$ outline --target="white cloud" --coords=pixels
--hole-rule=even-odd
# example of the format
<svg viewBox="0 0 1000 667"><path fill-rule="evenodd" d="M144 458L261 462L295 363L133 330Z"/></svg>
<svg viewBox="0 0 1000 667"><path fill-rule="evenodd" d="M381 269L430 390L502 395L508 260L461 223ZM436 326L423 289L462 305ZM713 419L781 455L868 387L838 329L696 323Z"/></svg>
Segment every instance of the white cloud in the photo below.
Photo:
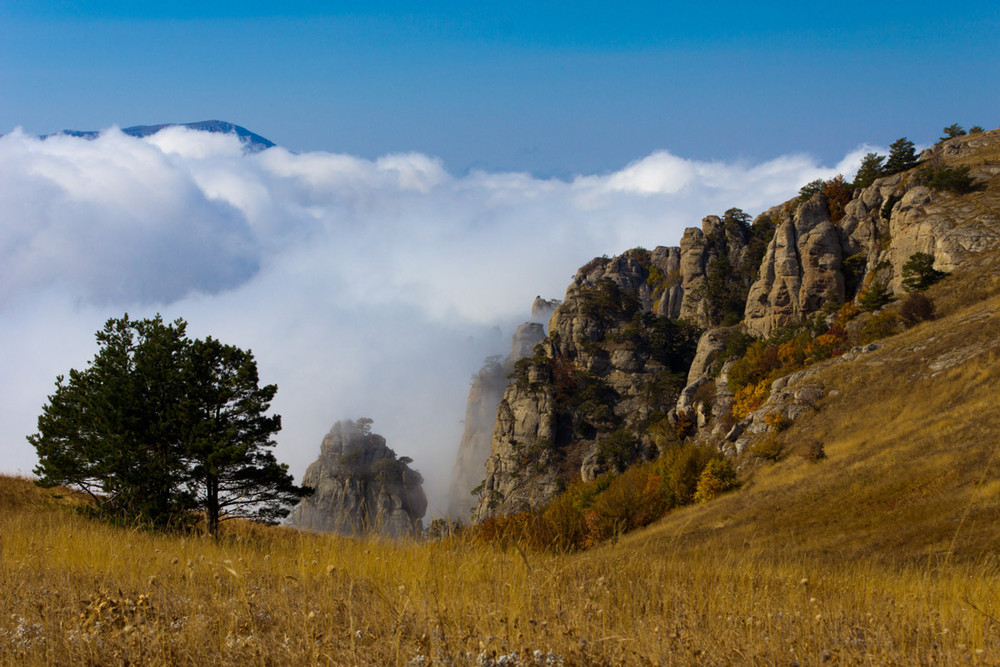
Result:
<svg viewBox="0 0 1000 667"><path fill-rule="evenodd" d="M459 438L469 378L485 355L505 350L513 326L526 319L534 295L560 298L576 269L595 255L617 253L632 246L676 245L685 226L698 225L702 216L738 206L754 213L792 196L803 183L849 169L865 151L859 148L832 170L805 156L785 156L760 164L689 161L661 150L608 175L581 175L568 182L517 173L448 174L439 160L419 154L390 155L375 160L318 152L295 155L279 147L246 156L237 138L173 128L140 141L111 128L94 141L58 136L43 141L16 131L0 138L0 343L7 352L0 363L6 387L0 406L4 470L30 472L35 458L26 440L56 375L84 365L94 352L93 333L107 317L154 314L187 319L193 336L210 335L255 351L264 381L280 385L274 408L284 416L278 452L298 476L317 454L321 437L336 419L369 416L397 453L409 455L427 479L432 502L439 507Z"/></svg>
<svg viewBox="0 0 1000 667"><path fill-rule="evenodd" d="M664 151L658 151L640 160L633 162L622 170L604 178L598 177L591 180L595 184L602 183L609 190L651 195L656 194L675 194L683 190L695 177L694 164Z"/></svg>

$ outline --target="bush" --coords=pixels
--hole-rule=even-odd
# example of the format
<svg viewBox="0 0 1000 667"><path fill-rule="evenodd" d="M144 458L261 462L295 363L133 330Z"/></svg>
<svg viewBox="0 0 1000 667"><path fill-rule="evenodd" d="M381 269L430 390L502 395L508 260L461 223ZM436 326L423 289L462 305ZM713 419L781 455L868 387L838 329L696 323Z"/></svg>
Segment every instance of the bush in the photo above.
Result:
<svg viewBox="0 0 1000 667"><path fill-rule="evenodd" d="M635 465L619 475L606 474L587 482L579 481L570 485L546 507L492 518L468 529L466 533L472 540L503 548L513 546L560 551L583 549L655 521L672 507L691 503L695 499L704 500L736 486L735 474L729 461L722 458L714 448L689 444L669 448L658 460ZM438 533L444 527L437 524Z"/></svg>
<svg viewBox="0 0 1000 667"><path fill-rule="evenodd" d="M768 397L770 393L770 387L771 381L766 378L757 383L743 387L736 392L734 396L733 406L731 409L732 416L738 420L742 419L750 413L760 407Z"/></svg>
<svg viewBox="0 0 1000 667"><path fill-rule="evenodd" d="M924 294L917 292L910 292L903 300L900 307L900 316L907 327L912 327L920 322L933 319L935 315L935 307L933 301Z"/></svg>
<svg viewBox="0 0 1000 667"><path fill-rule="evenodd" d="M758 441L751 447L751 452L755 457L770 461L775 462L779 459L783 451L783 447L780 441L774 435L770 435Z"/></svg>
<svg viewBox="0 0 1000 667"><path fill-rule="evenodd" d="M688 444L668 451L659 461L664 487L669 496L670 506L685 505L691 503L697 490L697 484L703 469L713 457L718 456L714 448Z"/></svg>
<svg viewBox="0 0 1000 667"><path fill-rule="evenodd" d="M787 429L792 424L792 420L787 415L782 412L775 410L767 413L764 418L765 424L775 432L781 432Z"/></svg>
<svg viewBox="0 0 1000 667"><path fill-rule="evenodd" d="M863 311L872 312L877 310L891 301L891 292L885 282L876 278L872 280L865 290L860 294L857 300L858 305Z"/></svg>
<svg viewBox="0 0 1000 667"><path fill-rule="evenodd" d="M622 472L631 464L639 458L641 453L641 444L636 436L627 429L620 428L598 442L598 454L602 462L618 472Z"/></svg>
<svg viewBox="0 0 1000 667"><path fill-rule="evenodd" d="M864 325L861 331L862 341L867 344L890 336L898 332L900 323L900 316L888 309L871 317Z"/></svg>
<svg viewBox="0 0 1000 667"><path fill-rule="evenodd" d="M821 441L813 438L805 440L802 445L802 449L800 453L803 459L812 463L816 463L826 458L825 449Z"/></svg>
<svg viewBox="0 0 1000 667"><path fill-rule="evenodd" d="M596 497L590 509L585 516L587 530L586 545L590 546L628 531L647 525L663 515L668 506L668 495L664 493L661 477L652 473L650 466L641 466L630 469L614 479L605 491Z"/></svg>
<svg viewBox="0 0 1000 667"><path fill-rule="evenodd" d="M932 189L940 191L945 190L960 194L964 194L974 191L976 187L968 165L962 165L954 167L945 165L937 168L927 168L920 171L919 181Z"/></svg>
<svg viewBox="0 0 1000 667"><path fill-rule="evenodd" d="M735 470L729 460L724 458L712 458L702 471L697 484L697 489L694 496L695 502L705 502L714 498L724 492L732 489L737 486Z"/></svg>

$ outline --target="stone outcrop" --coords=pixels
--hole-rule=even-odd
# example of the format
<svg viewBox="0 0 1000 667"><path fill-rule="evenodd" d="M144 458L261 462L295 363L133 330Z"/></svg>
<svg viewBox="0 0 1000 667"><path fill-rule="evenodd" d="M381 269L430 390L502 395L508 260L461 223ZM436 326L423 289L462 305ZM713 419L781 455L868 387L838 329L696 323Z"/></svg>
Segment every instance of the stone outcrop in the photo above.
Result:
<svg viewBox="0 0 1000 667"><path fill-rule="evenodd" d="M844 232L832 223L826 202L819 193L796 208L793 214L777 224L774 235L768 246L756 280L749 290L744 317L744 322L749 331L756 335L765 336L784 324L800 321L817 310L828 300L843 301L846 293L843 259L851 253Z"/></svg>
<svg viewBox="0 0 1000 667"><path fill-rule="evenodd" d="M545 504L566 484L576 479L587 479L656 452L650 441L641 439L642 425L658 415L664 416L674 404L695 348L695 328L654 313L677 266L677 249L658 248L653 251L636 249L614 258L596 258L578 272L549 322L549 334L534 356L523 359L516 366L497 410L481 497L473 515L476 521Z"/></svg>
<svg viewBox="0 0 1000 667"><path fill-rule="evenodd" d="M502 398L514 365L518 360L532 355L535 347L545 338L544 326L536 322L528 322L519 326L512 338L510 354L504 359L493 357L487 359L483 367L474 377L468 395L464 428L448 494L448 515L453 519L468 519L477 501L472 492L485 478L485 463L490 453L490 444L497 413L497 408ZM538 308L539 296L532 310L534 315ZM542 311L552 302L545 301Z"/></svg>
<svg viewBox="0 0 1000 667"><path fill-rule="evenodd" d="M387 538L418 534L422 531L422 519L427 507L420 474L409 467L407 457L398 458L383 437L370 432L370 420L336 422L322 442L320 457L308 467L303 479L303 485L314 489L314 493L300 502L293 514L292 525L304 529L354 536L376 534Z"/></svg>
<svg viewBox="0 0 1000 667"><path fill-rule="evenodd" d="M945 191L936 191L922 185L917 169L877 179L870 186L855 190L840 219L833 221L820 193L800 205L794 201L766 212L777 226L746 302L744 323L749 333L765 337L784 324L802 321L832 300L839 302L854 298L866 279L883 281L896 295L902 292L903 266L915 252L924 252L935 256L934 268L948 273L973 255L1000 242L1000 215L995 206L983 200L993 196L979 191L961 195ZM970 167L970 175L982 186L1000 176L1000 165L978 155L1000 144L1000 133L995 131L951 139L921 153L922 168L961 163Z"/></svg>
<svg viewBox="0 0 1000 667"><path fill-rule="evenodd" d="M540 296L536 296L531 309L531 322L544 323L548 321L556 307L560 304L560 300L548 300L544 299Z"/></svg>
<svg viewBox="0 0 1000 667"><path fill-rule="evenodd" d="M722 324L731 301L738 301L741 309L750 283L750 274L755 272L750 253L751 232L748 227L735 220L723 219L713 215L703 219L701 229L689 228L684 231L678 252L681 302L676 312L666 309L659 309L662 314L686 319L703 328Z"/></svg>
<svg viewBox="0 0 1000 667"><path fill-rule="evenodd" d="M659 256L659 264L664 274L660 293L653 306L653 310L656 314L670 318L677 319L680 315L683 303L684 291L682 286L683 278L681 272L681 247L675 247L663 248L659 246L654 252Z"/></svg>
<svg viewBox="0 0 1000 667"><path fill-rule="evenodd" d="M699 339L696 353L689 370L685 386L680 393L672 415L676 421L677 415L682 415L692 420L695 427L702 428L721 410L727 411L731 405L731 394L725 384L724 377L720 380L715 372L715 367L726 346L726 337L733 328L713 328L704 332ZM724 390L728 394L730 400L726 403L719 393ZM705 396L710 396L712 401L705 400Z"/></svg>

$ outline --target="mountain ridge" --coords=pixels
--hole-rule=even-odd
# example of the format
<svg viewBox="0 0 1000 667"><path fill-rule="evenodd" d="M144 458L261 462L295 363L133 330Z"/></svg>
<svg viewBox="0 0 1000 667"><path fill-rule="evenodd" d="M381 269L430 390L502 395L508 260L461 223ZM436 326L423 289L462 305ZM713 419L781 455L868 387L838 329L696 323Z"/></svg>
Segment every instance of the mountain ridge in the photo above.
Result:
<svg viewBox="0 0 1000 667"><path fill-rule="evenodd" d="M243 144L247 152L255 153L276 146L274 142L246 128L227 121L215 120L207 120L185 123L169 123L133 126L121 129L121 133L138 138L154 135L164 129L175 127L182 127L193 130L214 133L235 134ZM73 130L65 129L55 133L41 135L42 139L57 136L69 136L91 140L96 138L100 135L100 131L86 130Z"/></svg>

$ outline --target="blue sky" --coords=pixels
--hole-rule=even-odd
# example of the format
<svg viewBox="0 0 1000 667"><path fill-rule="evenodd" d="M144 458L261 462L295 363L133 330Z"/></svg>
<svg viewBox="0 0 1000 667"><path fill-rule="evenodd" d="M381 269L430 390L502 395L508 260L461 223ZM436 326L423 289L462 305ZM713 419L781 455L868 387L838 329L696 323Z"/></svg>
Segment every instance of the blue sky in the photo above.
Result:
<svg viewBox="0 0 1000 667"><path fill-rule="evenodd" d="M144 3L4 0L0 7L0 132L19 126L35 133L217 118L239 123L293 150L326 150L373 158L386 153L416 151L436 156L455 174L478 168L561 176L612 171L659 148L691 159L762 160L803 151L831 163L861 143L884 145L901 135L926 143L950 122L996 127L1000 102L1000 11L993 2L957 2L723 3L211 2Z"/></svg>

